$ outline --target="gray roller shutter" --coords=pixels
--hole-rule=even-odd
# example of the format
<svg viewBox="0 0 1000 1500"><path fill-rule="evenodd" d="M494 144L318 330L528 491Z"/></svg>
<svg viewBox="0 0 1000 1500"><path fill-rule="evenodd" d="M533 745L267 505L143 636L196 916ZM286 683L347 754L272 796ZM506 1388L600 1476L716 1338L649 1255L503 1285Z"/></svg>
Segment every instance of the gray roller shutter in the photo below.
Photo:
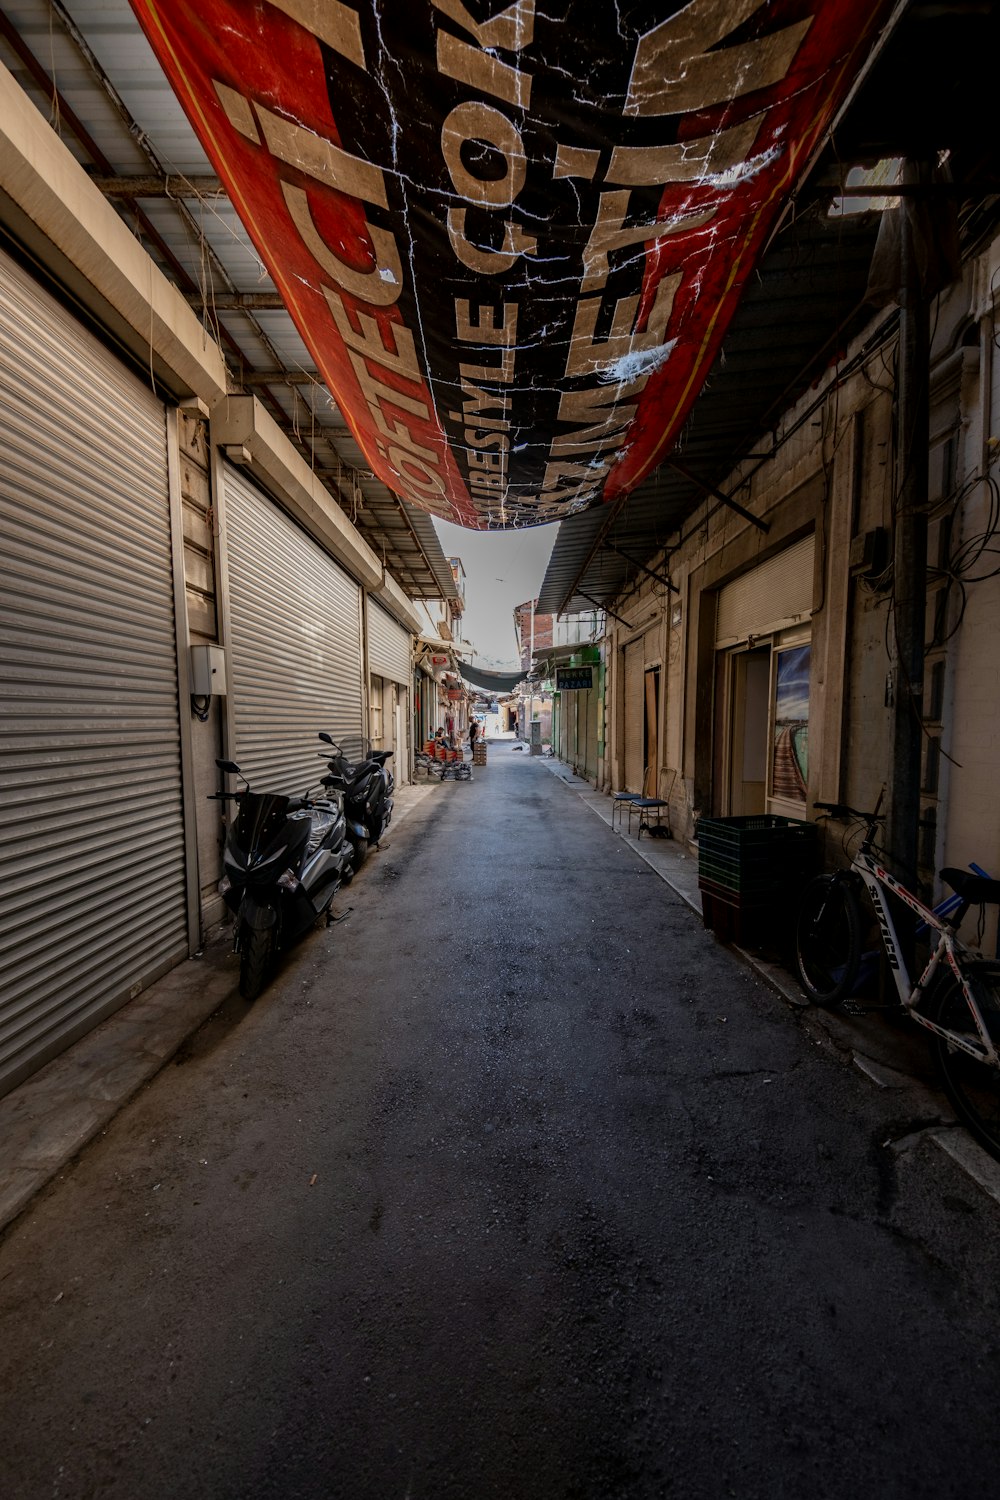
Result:
<svg viewBox="0 0 1000 1500"><path fill-rule="evenodd" d="M138 380L15 264L0 254L0 961L0 1092L10 1089L188 952L175 638L164 408Z"/></svg>
<svg viewBox="0 0 1000 1500"><path fill-rule="evenodd" d="M369 672L405 685L409 683L412 670L411 634L401 626L388 613L369 597L367 601L368 647Z"/></svg>
<svg viewBox="0 0 1000 1500"><path fill-rule="evenodd" d="M340 736L358 736L362 730L361 590L348 574L241 472L227 466L225 482L235 757L252 783L268 790L300 793L317 784L324 768L317 756L319 729Z"/></svg>
<svg viewBox="0 0 1000 1500"><path fill-rule="evenodd" d="M814 536L810 534L731 582L720 590L717 602L716 644L720 646L736 644L750 637L769 634L808 619L813 605Z"/></svg>
<svg viewBox="0 0 1000 1500"><path fill-rule="evenodd" d="M624 652L625 768L625 789L637 793L644 792L644 751L645 729L644 666L645 636L627 645Z"/></svg>

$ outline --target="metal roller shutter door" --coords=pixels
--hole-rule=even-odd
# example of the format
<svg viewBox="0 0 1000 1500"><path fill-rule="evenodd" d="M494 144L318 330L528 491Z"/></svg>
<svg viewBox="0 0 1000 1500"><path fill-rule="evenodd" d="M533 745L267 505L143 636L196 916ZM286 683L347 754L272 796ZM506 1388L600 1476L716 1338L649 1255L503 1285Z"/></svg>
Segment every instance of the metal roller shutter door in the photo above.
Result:
<svg viewBox="0 0 1000 1500"><path fill-rule="evenodd" d="M409 684L412 668L411 635L403 627L375 602L368 597L367 606L369 672L405 685Z"/></svg>
<svg viewBox="0 0 1000 1500"><path fill-rule="evenodd" d="M598 721L598 667L596 663L593 669L594 687L588 692L582 695L584 700L582 710L585 717L586 729L585 775L590 779L596 780L598 773L597 735Z"/></svg>
<svg viewBox="0 0 1000 1500"><path fill-rule="evenodd" d="M362 733L361 590L348 574L244 475L227 466L225 478L235 758L252 784L274 791L299 794L318 783L324 767L317 757L319 729L347 737Z"/></svg>
<svg viewBox="0 0 1000 1500"><path fill-rule="evenodd" d="M183 957L188 951L175 633L164 407L110 353L7 257L0 255L0 762L0 1093L11 1088Z"/></svg>
<svg viewBox="0 0 1000 1500"><path fill-rule="evenodd" d="M645 636L626 646L624 654L624 688L625 790L640 793L644 791L644 771L645 709L644 686Z"/></svg>
<svg viewBox="0 0 1000 1500"><path fill-rule="evenodd" d="M810 534L731 582L719 591L717 602L716 645L721 646L739 643L751 636L768 634L809 618L813 603L814 535Z"/></svg>

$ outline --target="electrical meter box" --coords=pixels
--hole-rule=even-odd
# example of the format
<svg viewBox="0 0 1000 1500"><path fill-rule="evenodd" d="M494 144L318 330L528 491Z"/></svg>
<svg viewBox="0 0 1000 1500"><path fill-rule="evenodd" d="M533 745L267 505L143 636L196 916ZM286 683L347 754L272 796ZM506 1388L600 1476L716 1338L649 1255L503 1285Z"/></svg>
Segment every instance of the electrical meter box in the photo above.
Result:
<svg viewBox="0 0 1000 1500"><path fill-rule="evenodd" d="M190 689L192 696L199 697L224 696L226 692L226 673L225 652L222 647L215 645L192 645L190 649L191 680Z"/></svg>

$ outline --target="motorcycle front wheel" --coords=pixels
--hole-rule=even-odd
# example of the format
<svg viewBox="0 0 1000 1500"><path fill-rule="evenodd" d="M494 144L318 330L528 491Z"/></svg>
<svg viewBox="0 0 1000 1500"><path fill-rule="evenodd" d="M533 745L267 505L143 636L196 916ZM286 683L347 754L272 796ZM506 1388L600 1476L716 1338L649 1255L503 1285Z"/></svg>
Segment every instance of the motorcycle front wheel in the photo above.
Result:
<svg viewBox="0 0 1000 1500"><path fill-rule="evenodd" d="M263 987L271 956L273 935L272 929L260 930L244 927L241 933L240 948L240 971L239 990L242 997L252 1001L258 997Z"/></svg>

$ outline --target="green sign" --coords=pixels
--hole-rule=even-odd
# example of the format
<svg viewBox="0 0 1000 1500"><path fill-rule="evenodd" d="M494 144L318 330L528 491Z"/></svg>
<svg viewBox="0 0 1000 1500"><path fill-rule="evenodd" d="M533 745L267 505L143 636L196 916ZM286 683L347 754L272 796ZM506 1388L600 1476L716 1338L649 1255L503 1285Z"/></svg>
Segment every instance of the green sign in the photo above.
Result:
<svg viewBox="0 0 1000 1500"><path fill-rule="evenodd" d="M589 666L584 667L556 667L556 690L591 689L593 685L593 669Z"/></svg>

